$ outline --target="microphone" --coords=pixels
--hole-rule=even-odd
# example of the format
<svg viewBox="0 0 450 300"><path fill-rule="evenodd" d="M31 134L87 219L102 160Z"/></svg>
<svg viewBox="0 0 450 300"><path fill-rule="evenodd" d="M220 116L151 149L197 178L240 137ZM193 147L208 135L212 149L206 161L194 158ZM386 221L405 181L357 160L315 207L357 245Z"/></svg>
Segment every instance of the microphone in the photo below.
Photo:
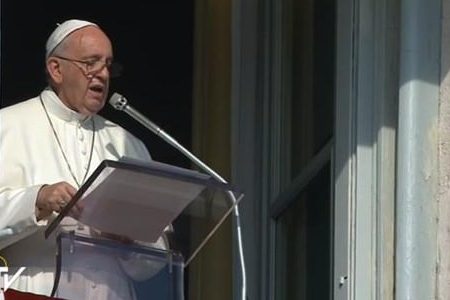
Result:
<svg viewBox="0 0 450 300"><path fill-rule="evenodd" d="M143 115L138 111L128 104L128 101L125 97L118 93L114 93L110 98L109 103L117 110L123 111L129 115L148 129L181 152L197 165L217 180L223 183L228 183L213 170L204 163L185 148L172 137L164 131L158 126Z"/></svg>
<svg viewBox="0 0 450 300"><path fill-rule="evenodd" d="M110 98L109 103L117 110L123 111L130 115L131 117L139 122L154 133L158 135L160 135L162 131L158 126L149 120L143 115L138 111L129 105L128 106L128 101L125 97L118 93L114 93Z"/></svg>
<svg viewBox="0 0 450 300"><path fill-rule="evenodd" d="M185 148L172 137L130 105L125 97L118 93L114 93L110 98L109 103L117 110L123 111L129 115L148 129L178 150L204 171L220 182L227 184L227 181ZM232 192L228 190L228 193L234 205L234 212L236 219L236 228L238 243L238 251L240 260L242 276L242 295L241 293L242 300L245 300L246 296L246 274L243 250L241 229L239 212L236 198Z"/></svg>

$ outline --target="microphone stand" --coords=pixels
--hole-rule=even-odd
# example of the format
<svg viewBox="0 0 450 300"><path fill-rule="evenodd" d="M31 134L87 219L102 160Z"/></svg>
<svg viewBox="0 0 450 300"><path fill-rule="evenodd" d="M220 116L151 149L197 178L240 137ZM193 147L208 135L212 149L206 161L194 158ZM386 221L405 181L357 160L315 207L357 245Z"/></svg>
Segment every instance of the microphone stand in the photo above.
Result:
<svg viewBox="0 0 450 300"><path fill-rule="evenodd" d="M201 169L218 181L227 184L228 182L212 169L188 150L158 126L147 118L142 114L131 106L127 104L127 99L118 93L114 93L111 97L109 102L115 109L124 111L125 112L145 127L161 138L166 142L178 150ZM247 289L245 262L244 258L240 217L237 201L234 194L230 191L227 192L234 205L234 209L233 209L236 220L236 230L238 242L238 249L241 267L242 285L242 292L241 299L246 300L246 287Z"/></svg>

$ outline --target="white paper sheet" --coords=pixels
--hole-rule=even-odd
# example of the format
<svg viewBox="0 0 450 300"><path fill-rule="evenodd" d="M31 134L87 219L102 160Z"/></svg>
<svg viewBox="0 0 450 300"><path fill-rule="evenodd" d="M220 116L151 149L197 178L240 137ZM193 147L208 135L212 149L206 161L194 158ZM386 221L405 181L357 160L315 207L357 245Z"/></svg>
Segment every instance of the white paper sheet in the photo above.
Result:
<svg viewBox="0 0 450 300"><path fill-rule="evenodd" d="M81 213L77 218L82 223L103 231L125 236L135 240L154 242L160 237L164 229L173 222L176 217L204 190L205 186L197 184L166 177L117 168L107 167L101 173L77 203L77 207L81 209ZM196 176L207 176L197 172L191 171Z"/></svg>

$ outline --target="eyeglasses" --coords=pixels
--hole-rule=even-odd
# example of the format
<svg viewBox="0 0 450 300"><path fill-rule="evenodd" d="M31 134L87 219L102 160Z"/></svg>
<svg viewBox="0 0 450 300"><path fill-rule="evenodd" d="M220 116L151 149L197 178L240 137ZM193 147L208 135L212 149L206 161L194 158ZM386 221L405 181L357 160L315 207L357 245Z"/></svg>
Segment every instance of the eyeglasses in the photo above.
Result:
<svg viewBox="0 0 450 300"><path fill-rule="evenodd" d="M76 66L83 72L86 77L91 77L102 71L106 67L108 70L111 78L119 77L123 68L120 64L110 61L104 61L100 59L96 58L85 60L79 60L55 55L54 57L73 63Z"/></svg>

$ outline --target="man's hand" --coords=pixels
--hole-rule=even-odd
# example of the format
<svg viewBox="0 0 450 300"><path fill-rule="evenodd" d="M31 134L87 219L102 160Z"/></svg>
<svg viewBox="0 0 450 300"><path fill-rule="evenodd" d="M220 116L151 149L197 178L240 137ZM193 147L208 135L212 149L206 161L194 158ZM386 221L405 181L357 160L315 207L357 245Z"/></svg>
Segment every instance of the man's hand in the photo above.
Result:
<svg viewBox="0 0 450 300"><path fill-rule="evenodd" d="M36 216L38 220L42 219L50 215L53 211L60 212L63 207L67 204L76 193L76 189L67 182L60 182L54 184L42 186L38 193L37 197L36 202L37 211Z"/></svg>

